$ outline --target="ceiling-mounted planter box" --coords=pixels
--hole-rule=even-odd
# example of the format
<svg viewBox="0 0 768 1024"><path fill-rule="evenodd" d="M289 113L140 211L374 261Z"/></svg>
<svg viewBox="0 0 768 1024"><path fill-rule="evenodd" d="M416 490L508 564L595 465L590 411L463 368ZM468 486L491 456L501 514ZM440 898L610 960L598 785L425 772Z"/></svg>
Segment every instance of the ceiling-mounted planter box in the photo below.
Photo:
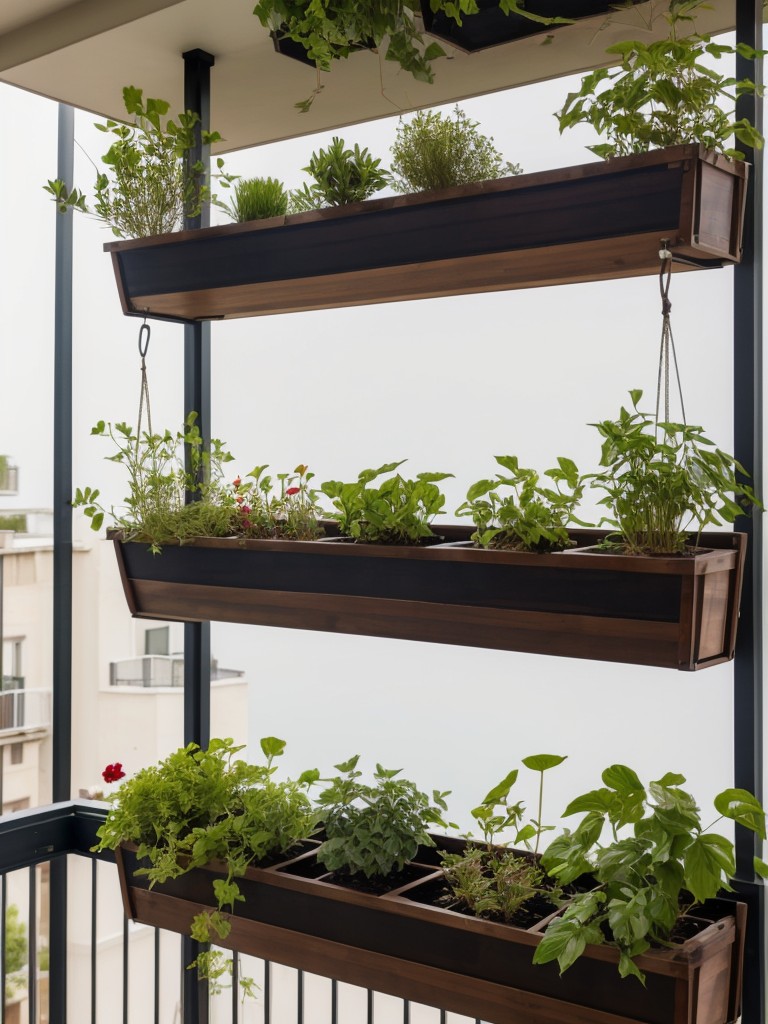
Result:
<svg viewBox="0 0 768 1024"><path fill-rule="evenodd" d="M469 527L437 527L451 542L425 547L402 547L322 541L202 539L180 546L167 544L160 555L151 555L146 544L114 542L128 605L135 616L172 620L215 620L405 639L693 670L724 662L733 658L746 539L742 533L703 534L704 551L687 557L622 556L578 550L544 555L475 549L468 541ZM598 531L574 531L572 535L582 547L606 535Z"/></svg>
<svg viewBox="0 0 768 1024"><path fill-rule="evenodd" d="M674 254L702 266L718 266L739 261L748 166L691 145L427 193L372 200L346 207L107 244L113 262L124 313L189 322L635 276L658 272L660 240L665 238Z"/></svg>
<svg viewBox="0 0 768 1024"><path fill-rule="evenodd" d="M474 14L462 15L462 25L458 24L443 11L433 12L429 0L421 0L421 10L426 32L451 45L466 52L471 53L505 43L513 42L534 35L552 33L566 27L557 23L546 25L516 13L504 14L498 0L477 0L478 11ZM560 0L526 0L525 9L531 13L546 18L565 17L576 23L583 20L616 13L616 0L570 0L566 5ZM642 0L630 0L632 4Z"/></svg>
<svg viewBox="0 0 768 1024"><path fill-rule="evenodd" d="M625 1024L725 1024L739 1015L746 905L713 899L696 913L711 923L684 943L670 950L649 952L636 961L646 975L646 985L618 976L618 951L605 946L591 947L561 978L555 964L532 965L532 957L548 919L528 929L481 920L431 905L422 893L441 878L433 859L424 864L422 878L409 886L377 897L328 882L311 854L264 869L252 868L237 883L246 902L237 902L230 933L221 945L264 959L496 1024ZM117 850L125 914L138 922L186 934L196 913L213 908L212 882L219 874L215 866L199 869L149 890L146 877L132 875L138 863L131 849Z"/></svg>

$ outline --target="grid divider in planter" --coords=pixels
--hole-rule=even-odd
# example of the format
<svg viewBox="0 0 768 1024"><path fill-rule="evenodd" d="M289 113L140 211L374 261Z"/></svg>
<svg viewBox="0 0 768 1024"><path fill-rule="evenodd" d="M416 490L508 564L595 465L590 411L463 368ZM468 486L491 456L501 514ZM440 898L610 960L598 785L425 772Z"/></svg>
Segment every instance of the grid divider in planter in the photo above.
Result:
<svg viewBox="0 0 768 1024"><path fill-rule="evenodd" d="M436 877L435 863L424 865L424 880L379 896L337 885L305 869L315 856L314 852L267 868L250 868L237 883L245 899L231 918L232 929L223 946L341 981L499 1024L660 1024L727 1024L739 1014L746 906L721 900L710 901L699 913L700 932L673 949L648 952L636 961L647 976L646 986L618 975L618 951L606 946L592 947L561 977L555 964L532 965L532 956L543 932L543 923L526 929L415 902L407 897ZM150 889L146 878L132 876L138 863L134 848L123 847L117 857L126 915L139 922L186 934L195 914L215 908L211 885L218 872L212 864ZM436 837L438 844L456 849L462 841Z"/></svg>

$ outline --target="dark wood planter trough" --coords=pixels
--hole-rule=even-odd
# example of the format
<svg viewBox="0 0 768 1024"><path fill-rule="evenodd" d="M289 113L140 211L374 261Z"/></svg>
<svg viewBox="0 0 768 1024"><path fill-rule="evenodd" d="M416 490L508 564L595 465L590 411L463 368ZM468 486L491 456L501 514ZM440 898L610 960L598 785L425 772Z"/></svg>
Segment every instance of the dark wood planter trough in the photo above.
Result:
<svg viewBox="0 0 768 1024"><path fill-rule="evenodd" d="M114 542L130 612L139 617L189 621L214 620L387 637L693 670L720 663L733 658L746 537L738 533L706 533L700 540L705 549L686 557L629 557L584 550L606 534L588 529L571 533L580 547L563 553L543 555L475 549L468 540L471 528L437 526L448 542L426 547L387 547L327 539L316 541L202 539L180 546L167 544L160 555L151 555L146 544Z"/></svg>
<svg viewBox="0 0 768 1024"><path fill-rule="evenodd" d="M634 979L620 979L615 949L589 946L585 955L560 978L556 965L532 965L532 957L549 917L528 929L486 921L430 905L428 891L440 878L433 851L427 851L420 880L378 897L331 883L311 851L294 860L263 869L251 868L238 884L246 902L237 904L231 932L221 945L264 959L497 1024L727 1024L739 1014L746 905L715 899L696 912L707 924L697 935L671 950L649 952L637 961L648 979L645 988ZM146 878L132 876L137 862L131 849L117 852L126 915L139 922L186 934L195 914L214 907L211 883L218 873L215 867L200 869L149 890ZM443 845L460 845L458 840L438 840Z"/></svg>
<svg viewBox="0 0 768 1024"><path fill-rule="evenodd" d="M633 156L448 189L444 191L372 200L346 207L109 244L124 313L187 322L626 277L659 272L659 242L665 238L674 254L700 266L718 266L739 261L748 166L708 152L698 146L682 146Z"/></svg>

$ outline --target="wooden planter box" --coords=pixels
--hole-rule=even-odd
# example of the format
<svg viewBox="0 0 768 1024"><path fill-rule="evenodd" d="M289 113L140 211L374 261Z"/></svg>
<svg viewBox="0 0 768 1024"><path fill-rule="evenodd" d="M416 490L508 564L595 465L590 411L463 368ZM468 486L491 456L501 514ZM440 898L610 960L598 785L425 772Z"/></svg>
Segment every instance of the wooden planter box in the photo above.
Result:
<svg viewBox="0 0 768 1024"><path fill-rule="evenodd" d="M733 658L746 536L738 533L711 533L701 538L707 549L691 557L633 557L594 553L583 548L604 536L604 532L582 530L571 533L582 547L563 553L543 555L477 549L467 540L472 528L436 527L450 542L424 547L389 547L330 540L311 541L208 539L164 547L160 555L151 555L146 545L113 539L130 612L140 617L190 621L213 620L388 637L693 670Z"/></svg>
<svg viewBox="0 0 768 1024"><path fill-rule="evenodd" d="M371 200L346 207L109 244L124 313L185 322L356 305L658 273L660 240L667 239L673 253L704 266L718 266L739 261L748 167L691 145L633 156L414 195Z"/></svg>
<svg viewBox="0 0 768 1024"><path fill-rule="evenodd" d="M700 914L713 922L696 936L670 951L648 953L637 961L647 976L646 986L618 975L616 949L589 946L585 955L560 978L556 964L532 965L532 955L549 918L527 930L486 921L417 901L418 892L440 880L433 851L420 881L382 896L373 896L324 881L313 853L266 869L250 869L238 883L246 902L238 903L229 937L221 943L228 948L346 982L498 1024L626 1024L725 1024L736 1019L739 1012L746 906L715 899ZM117 851L126 915L139 922L186 934L195 914L214 907L211 882L219 873L213 868L200 869L150 890L145 877L133 878L136 858L131 850Z"/></svg>

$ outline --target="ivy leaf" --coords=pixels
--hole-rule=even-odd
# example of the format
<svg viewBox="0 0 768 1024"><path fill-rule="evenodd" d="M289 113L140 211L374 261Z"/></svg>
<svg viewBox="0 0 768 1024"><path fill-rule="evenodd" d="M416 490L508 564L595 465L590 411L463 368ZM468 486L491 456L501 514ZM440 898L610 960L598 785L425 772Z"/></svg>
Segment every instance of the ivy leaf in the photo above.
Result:
<svg viewBox="0 0 768 1024"><path fill-rule="evenodd" d="M685 885L699 903L716 895L720 888L727 886L727 879L735 873L735 861L732 844L722 836L703 834L694 839L686 851L684 857Z"/></svg>
<svg viewBox="0 0 768 1024"><path fill-rule="evenodd" d="M766 839L765 812L756 797L747 790L736 788L725 790L716 796L714 803L719 813L756 833L763 839Z"/></svg>

